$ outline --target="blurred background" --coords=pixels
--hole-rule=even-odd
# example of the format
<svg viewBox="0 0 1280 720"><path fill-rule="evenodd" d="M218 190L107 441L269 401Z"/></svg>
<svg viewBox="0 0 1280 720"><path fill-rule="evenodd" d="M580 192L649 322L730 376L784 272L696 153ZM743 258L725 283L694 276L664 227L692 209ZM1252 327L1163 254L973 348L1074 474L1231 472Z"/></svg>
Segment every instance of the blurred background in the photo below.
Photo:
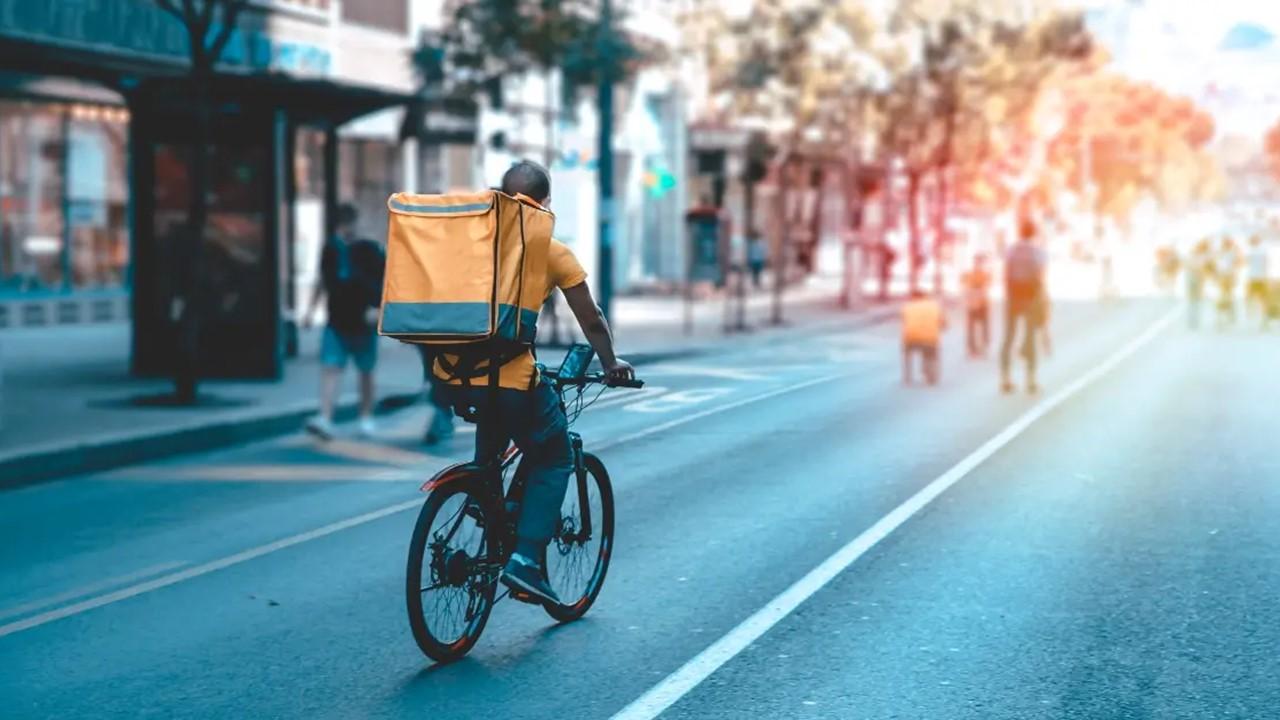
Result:
<svg viewBox="0 0 1280 720"><path fill-rule="evenodd" d="M103 403L164 392L163 379L174 380L174 405L199 405L198 379L285 380L314 345L297 323L339 203L359 208L359 235L381 240L390 192L442 192L491 186L516 158L533 158L552 170L557 231L590 270L593 289L619 327L665 319L729 332L785 320L788 301L857 309L920 289L950 295L976 254L1001 255L1020 217L1035 218L1052 259L1049 288L1058 298L1143 294L1179 287L1155 266L1209 235L1271 233L1268 203L1280 165L1280 93L1268 82L1280 60L1280 11L1255 2L1015 0L736 0L710 3L691 0L62 0L42 3L0 0L0 371L10 379L4 426L24 423L14 391L56 371L51 389L107 383ZM562 319L546 312L542 339L560 345L572 335Z"/></svg>

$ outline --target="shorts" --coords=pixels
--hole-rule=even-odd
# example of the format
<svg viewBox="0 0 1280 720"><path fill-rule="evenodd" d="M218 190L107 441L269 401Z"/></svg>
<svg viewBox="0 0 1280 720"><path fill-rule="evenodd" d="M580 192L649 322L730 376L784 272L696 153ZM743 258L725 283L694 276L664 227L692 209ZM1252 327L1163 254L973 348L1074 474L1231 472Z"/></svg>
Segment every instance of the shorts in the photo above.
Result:
<svg viewBox="0 0 1280 720"><path fill-rule="evenodd" d="M366 374L373 372L377 362L378 335L374 333L362 334L351 334L341 333L330 326L326 326L322 339L320 358L321 364L326 367L344 369L349 357L359 372Z"/></svg>

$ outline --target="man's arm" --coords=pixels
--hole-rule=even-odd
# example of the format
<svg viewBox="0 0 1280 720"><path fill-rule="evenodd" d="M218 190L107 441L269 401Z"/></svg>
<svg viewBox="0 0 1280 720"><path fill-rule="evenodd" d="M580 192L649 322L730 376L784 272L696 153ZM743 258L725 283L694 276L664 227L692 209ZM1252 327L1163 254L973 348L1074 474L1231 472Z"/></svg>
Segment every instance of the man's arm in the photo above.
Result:
<svg viewBox="0 0 1280 720"><path fill-rule="evenodd" d="M599 357L606 372L613 377L630 378L635 374L630 365L616 356L611 331L601 310L594 300L587 284L584 282L563 290L566 301L587 339Z"/></svg>

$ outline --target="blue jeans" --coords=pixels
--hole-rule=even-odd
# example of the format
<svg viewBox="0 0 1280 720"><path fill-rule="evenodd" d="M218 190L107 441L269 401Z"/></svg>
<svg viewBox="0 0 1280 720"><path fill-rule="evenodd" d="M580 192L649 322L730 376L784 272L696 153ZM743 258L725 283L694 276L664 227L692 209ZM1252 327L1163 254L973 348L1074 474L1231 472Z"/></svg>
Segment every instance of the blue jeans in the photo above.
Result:
<svg viewBox="0 0 1280 720"><path fill-rule="evenodd" d="M487 387L464 388L449 385L449 393L455 404L474 406L482 415L477 429L475 458L477 463L490 462L513 441L524 454L518 472L524 476L525 484L517 530L517 552L536 559L553 536L574 464L567 419L556 394L549 386L542 384L530 391L499 389L497 396L497 417L489 417L491 396Z"/></svg>

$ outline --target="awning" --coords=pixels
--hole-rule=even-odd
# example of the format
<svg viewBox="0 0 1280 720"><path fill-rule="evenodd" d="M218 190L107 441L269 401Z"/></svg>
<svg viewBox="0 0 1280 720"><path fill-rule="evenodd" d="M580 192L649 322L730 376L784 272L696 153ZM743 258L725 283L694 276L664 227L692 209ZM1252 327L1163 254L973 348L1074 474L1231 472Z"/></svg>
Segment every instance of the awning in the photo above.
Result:
<svg viewBox="0 0 1280 720"><path fill-rule="evenodd" d="M0 95L25 97L67 102L93 103L107 105L124 105L124 99L119 93L102 85L71 78L31 75L23 73L12 73L0 72Z"/></svg>
<svg viewBox="0 0 1280 720"><path fill-rule="evenodd" d="M212 79L212 95L218 103L230 103L250 105L258 108L286 110L296 122L342 124L361 116L391 107L406 105L414 99L413 95L364 86L358 86L321 79L304 79L278 73L233 74L221 72ZM184 78L165 78L145 79L129 94L168 105L185 105L190 103L193 95L190 83Z"/></svg>

